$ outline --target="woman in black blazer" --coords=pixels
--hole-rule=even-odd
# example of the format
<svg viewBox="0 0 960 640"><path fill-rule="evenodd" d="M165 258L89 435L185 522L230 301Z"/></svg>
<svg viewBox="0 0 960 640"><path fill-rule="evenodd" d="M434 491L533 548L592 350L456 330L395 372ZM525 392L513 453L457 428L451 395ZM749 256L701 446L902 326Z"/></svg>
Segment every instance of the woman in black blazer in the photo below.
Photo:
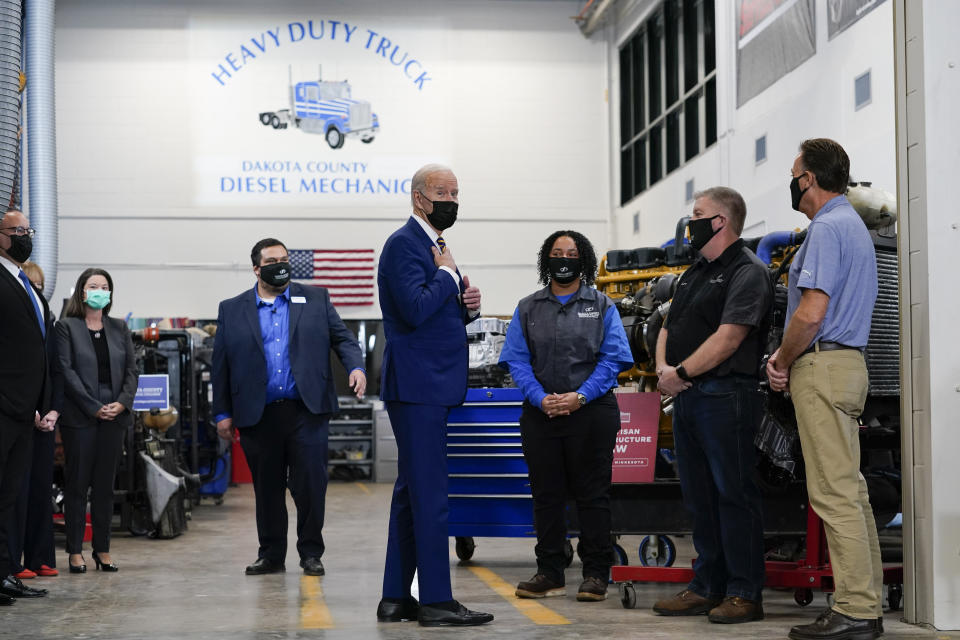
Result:
<svg viewBox="0 0 960 640"><path fill-rule="evenodd" d="M99 570L118 571L109 554L115 474L125 435L133 421L131 409L137 386L138 376L130 331L122 320L109 317L114 287L111 277L105 270L90 267L80 275L61 319L57 324L57 352L64 379L65 397L60 423L65 459L65 511L66 541L70 573L82 573L86 571L82 550L87 492L91 487L90 508L93 531L93 557Z"/></svg>

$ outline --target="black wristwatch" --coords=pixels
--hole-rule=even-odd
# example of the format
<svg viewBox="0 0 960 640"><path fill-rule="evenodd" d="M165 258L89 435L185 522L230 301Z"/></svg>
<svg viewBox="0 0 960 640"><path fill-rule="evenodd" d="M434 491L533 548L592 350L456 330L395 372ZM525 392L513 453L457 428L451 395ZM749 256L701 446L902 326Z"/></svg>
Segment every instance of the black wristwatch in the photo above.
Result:
<svg viewBox="0 0 960 640"><path fill-rule="evenodd" d="M678 376L683 380L688 382L692 380L688 373L686 371L683 364L681 362L675 369Z"/></svg>

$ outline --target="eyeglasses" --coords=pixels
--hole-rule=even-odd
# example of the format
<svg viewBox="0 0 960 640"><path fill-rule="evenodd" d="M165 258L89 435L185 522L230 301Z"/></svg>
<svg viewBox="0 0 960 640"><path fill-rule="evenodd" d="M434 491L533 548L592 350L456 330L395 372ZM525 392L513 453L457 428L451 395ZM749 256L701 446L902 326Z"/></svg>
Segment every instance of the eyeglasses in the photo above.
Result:
<svg viewBox="0 0 960 640"><path fill-rule="evenodd" d="M37 231L33 228L20 226L14 227L6 227L0 228L0 230L6 230L10 229L14 230L14 234L9 234L7 235L28 236L32 239Z"/></svg>

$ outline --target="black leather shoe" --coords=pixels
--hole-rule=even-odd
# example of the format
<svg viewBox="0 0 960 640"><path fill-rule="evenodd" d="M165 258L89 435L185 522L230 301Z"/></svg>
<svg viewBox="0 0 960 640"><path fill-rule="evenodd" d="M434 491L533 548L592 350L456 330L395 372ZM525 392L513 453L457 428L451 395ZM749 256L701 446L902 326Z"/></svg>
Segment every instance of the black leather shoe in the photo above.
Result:
<svg viewBox="0 0 960 640"><path fill-rule="evenodd" d="M13 605L16 601L16 599L12 597L5 594L0 593L0 606L8 606Z"/></svg>
<svg viewBox="0 0 960 640"><path fill-rule="evenodd" d="M259 558L253 563L245 568L246 575L259 575L285 572L285 565L282 563L277 563L264 558Z"/></svg>
<svg viewBox="0 0 960 640"><path fill-rule="evenodd" d="M300 565L303 569L303 573L306 575L315 576L321 576L325 575L325 570L320 558L318 557L309 557L301 559Z"/></svg>
<svg viewBox="0 0 960 640"><path fill-rule="evenodd" d="M417 622L422 626L430 627L439 626L475 626L487 623L494 619L493 614L473 611L456 602L458 609L455 613L441 608L421 604Z"/></svg>
<svg viewBox="0 0 960 640"><path fill-rule="evenodd" d="M414 597L409 597L398 601L397 599L382 599L379 604L377 610L377 618L378 622L394 622L413 621L417 620L420 609L419 603Z"/></svg>
<svg viewBox="0 0 960 640"><path fill-rule="evenodd" d="M97 570L101 570L105 572L118 572L119 568L117 564L103 562L96 551L92 551L92 556Z"/></svg>
<svg viewBox="0 0 960 640"><path fill-rule="evenodd" d="M794 626L789 633L789 637L793 640L874 640L882 633L879 629L877 618L863 619L851 618L832 609L828 609L821 614L813 624Z"/></svg>
<svg viewBox="0 0 960 640"><path fill-rule="evenodd" d="M9 575L0 582L0 594L8 596L12 598L37 598L46 596L48 592L46 589L37 589L25 586L19 579L12 575Z"/></svg>

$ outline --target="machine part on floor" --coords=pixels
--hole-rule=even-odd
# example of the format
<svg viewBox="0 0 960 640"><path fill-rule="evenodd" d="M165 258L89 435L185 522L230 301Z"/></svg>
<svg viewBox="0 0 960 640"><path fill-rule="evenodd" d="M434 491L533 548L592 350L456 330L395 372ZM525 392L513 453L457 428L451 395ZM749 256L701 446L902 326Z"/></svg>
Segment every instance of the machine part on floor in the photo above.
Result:
<svg viewBox="0 0 960 640"><path fill-rule="evenodd" d="M150 506L150 514L154 523L159 525L163 512L169 507L170 499L180 490L185 488L185 484L182 478L177 477L165 471L149 456L144 452L140 452L140 456L145 466L145 471L147 494Z"/></svg>
<svg viewBox="0 0 960 640"><path fill-rule="evenodd" d="M638 550L638 555L641 566L649 566L668 567L673 566L676 558L676 546L672 539L668 536L662 535L646 535L640 543Z"/></svg>
<svg viewBox="0 0 960 640"><path fill-rule="evenodd" d="M473 556L476 548L475 540L471 537L456 537L455 546L456 555L460 560L465 562L470 560Z"/></svg>

